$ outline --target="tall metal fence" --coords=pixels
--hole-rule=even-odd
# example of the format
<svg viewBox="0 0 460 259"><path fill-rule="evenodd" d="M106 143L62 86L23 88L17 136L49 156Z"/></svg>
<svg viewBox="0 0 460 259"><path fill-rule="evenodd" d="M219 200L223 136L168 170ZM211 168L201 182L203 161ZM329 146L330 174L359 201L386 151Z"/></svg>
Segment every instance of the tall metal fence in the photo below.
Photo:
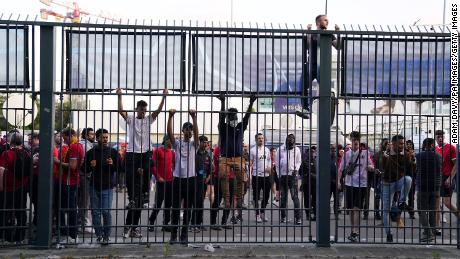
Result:
<svg viewBox="0 0 460 259"><path fill-rule="evenodd" d="M1 105L0 127L3 133L0 177L3 187L0 193L0 246L29 245L44 247L67 245L137 243L313 243L326 247L333 243L378 243L458 245L458 215L456 150L447 145L450 141L450 45L448 28L402 27L356 28L344 26L339 31L309 30L302 28L248 28L188 25L78 24L0 20L0 99Z"/></svg>

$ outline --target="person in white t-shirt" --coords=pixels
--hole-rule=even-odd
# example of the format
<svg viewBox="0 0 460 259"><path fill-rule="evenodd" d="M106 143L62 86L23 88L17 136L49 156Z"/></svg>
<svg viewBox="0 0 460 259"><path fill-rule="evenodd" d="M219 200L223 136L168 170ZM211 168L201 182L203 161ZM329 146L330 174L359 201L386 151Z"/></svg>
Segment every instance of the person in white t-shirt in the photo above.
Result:
<svg viewBox="0 0 460 259"><path fill-rule="evenodd" d="M354 131L349 134L352 142L352 147L344 155L341 160L338 172L338 179L342 179L343 174L345 189L346 208L350 210L351 232L347 239L352 242L359 242L360 213L364 206L364 200L366 196L368 180L367 179L368 171L374 171L374 165L369 152L360 148L360 142L361 136L360 132ZM341 189L341 184L339 181L338 185L338 189Z"/></svg>
<svg viewBox="0 0 460 259"><path fill-rule="evenodd" d="M256 145L250 149L250 166L252 174L252 183L253 197L254 207L256 210L256 222L258 223L267 222L268 220L265 216L265 209L268 203L270 195L271 188L271 184L270 177L272 169L272 163L270 154L270 150L264 145L264 136L261 132L255 135ZM260 192L262 189L263 195L261 202L261 209L259 209L259 204Z"/></svg>
<svg viewBox="0 0 460 259"><path fill-rule="evenodd" d="M130 237L141 238L142 236L138 228L139 221L141 214L141 209L145 203L148 205L149 199L149 188L151 176L150 171L151 148L150 131L151 124L155 121L162 109L168 92L167 87L163 91L163 97L157 109L147 116L146 115L148 105L145 101L141 100L137 102L135 113L129 113L124 110L122 100L122 91L119 87L117 90L118 100L118 112L127 124L127 140L128 144L126 154L126 177L129 203L128 204L128 211L126 219L126 226L122 237L126 238Z"/></svg>
<svg viewBox="0 0 460 259"><path fill-rule="evenodd" d="M182 227L180 237L180 243L187 246L188 240L188 227L191 217L191 213L190 208L194 207L196 187L196 173L195 158L196 152L199 147L200 143L198 136L197 112L191 108L189 111L193 123L185 122L182 126L182 134L183 138L176 140L174 137L172 122L173 124L173 117L176 112L175 108L174 109L169 110L169 116L167 126L167 133L170 139L173 144L173 148L176 154L175 165L173 175L173 184L172 191L173 195L172 200L172 229L170 241L171 245L177 243L177 235L179 223L181 204L183 201L183 210L184 210Z"/></svg>

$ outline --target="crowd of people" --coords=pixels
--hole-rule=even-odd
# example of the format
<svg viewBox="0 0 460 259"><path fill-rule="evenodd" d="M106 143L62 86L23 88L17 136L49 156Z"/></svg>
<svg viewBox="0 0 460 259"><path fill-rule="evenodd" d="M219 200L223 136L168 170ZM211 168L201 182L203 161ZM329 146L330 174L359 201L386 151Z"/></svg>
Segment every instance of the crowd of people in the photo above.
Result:
<svg viewBox="0 0 460 259"><path fill-rule="evenodd" d="M150 129L163 107L168 92L166 88L157 110L147 115L147 102L138 101L135 113L124 111L121 92L118 88L118 111L127 124L127 146L114 148L109 145L109 131L103 128L96 130L89 128L82 130L80 141L75 130L67 128L56 134L53 152L53 210L54 234L68 237L68 242L78 242L79 231L93 233L100 244L108 244L111 237L114 187L117 191L126 185L127 193L124 238L141 238L140 222L142 211L149 207L148 230L153 232L159 225L163 231L171 233L170 242L187 244L189 232L207 231L207 224L214 231L229 229L243 221L244 198L249 190L256 224L270 221L266 210L272 198L279 210L279 223L288 223L288 213L293 213L294 224L301 225L304 218L299 198L299 190L302 195L306 219L313 222L316 218L316 206L317 151L315 146L298 147L295 134L287 134L285 141L280 147L267 147L262 132L254 136L254 147L244 144L244 133L248 127L252 107L257 98L252 96L242 121L238 121L238 109L227 108L225 96L218 96L221 103L218 127L219 143L213 147L205 135L199 133L196 110L189 109L190 120L183 123L180 133L173 131L175 109L168 110L167 132L160 146L154 148L150 138ZM411 218L415 218L415 199L423 232L422 241L430 242L439 234L441 201L455 216L459 214L451 199L456 171L455 161L457 152L455 147L445 142L443 130L437 130L433 138L424 139L421 152L416 152L413 142L399 134L382 140L379 149L374 154L361 139L361 134L354 131L350 133L351 144L345 146L331 144L330 194L333 199L333 214L341 213L341 192L345 199L345 210L351 220L351 232L348 238L351 242L359 242L361 213L366 220L369 214L370 192L374 189L374 211L376 220L382 220L388 242L392 242L391 221L396 221L398 227L405 227L401 214L406 210ZM27 198L31 200L31 226L37 225L39 162L39 137L36 133L29 135L27 147L19 131L11 130L0 145L0 238L9 242L22 242L26 238L27 220ZM149 197L152 181L156 188L155 200L151 209ZM203 208L206 194L210 201L209 210ZM163 223L159 224L155 220L163 210ZM204 222L205 211L210 211L209 224ZM289 193L294 208L288 209ZM220 209L222 216L218 224L218 217Z"/></svg>

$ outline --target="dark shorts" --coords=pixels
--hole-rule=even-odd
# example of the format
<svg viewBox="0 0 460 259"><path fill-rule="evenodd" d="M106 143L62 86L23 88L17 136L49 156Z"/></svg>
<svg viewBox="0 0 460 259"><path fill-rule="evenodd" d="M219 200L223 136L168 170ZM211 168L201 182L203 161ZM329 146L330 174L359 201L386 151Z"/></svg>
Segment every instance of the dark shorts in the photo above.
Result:
<svg viewBox="0 0 460 259"><path fill-rule="evenodd" d="M356 187L346 186L345 189L345 196L346 208L348 209L352 209L356 207L356 208L363 209L364 202L366 195L367 188L365 187Z"/></svg>
<svg viewBox="0 0 460 259"><path fill-rule="evenodd" d="M453 180L452 182L452 185L450 187L446 187L445 184L444 184L448 177L443 175L440 189L440 196L443 197L452 197L453 191L453 185L455 184Z"/></svg>

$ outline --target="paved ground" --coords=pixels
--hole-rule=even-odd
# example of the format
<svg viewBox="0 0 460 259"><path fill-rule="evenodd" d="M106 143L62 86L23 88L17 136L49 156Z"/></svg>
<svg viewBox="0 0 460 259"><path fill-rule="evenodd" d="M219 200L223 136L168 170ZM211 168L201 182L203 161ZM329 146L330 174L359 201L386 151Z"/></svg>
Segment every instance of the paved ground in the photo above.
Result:
<svg viewBox="0 0 460 259"><path fill-rule="evenodd" d="M209 243L232 244L237 243L244 244L251 243L255 244L270 243L285 244L302 243L314 243L316 234L316 222L306 220L304 211L302 209L304 220L302 225L294 225L293 220L292 202L289 201L288 219L291 221L287 223L279 223L279 208L270 204L269 209L266 213L269 219L267 223L256 223L255 212L250 205L249 210L245 210L242 224L233 225L233 229L222 231L207 231L199 233L189 233L189 242L198 244ZM151 210L144 209L141 220L143 239L122 238L125 215L127 211L123 208L127 204L126 192L116 192L113 203L113 226L110 244L162 244L169 241L171 234L161 231L159 227L153 232L147 232L147 220ZM374 219L373 213L369 213L369 219L362 222L360 233L360 242L368 244L386 244L386 237L383 233L382 222ZM404 244L418 244L420 237L418 214L413 221L406 212L405 216L405 228L392 228L395 243ZM331 240L335 243L349 243L347 237L350 232L350 225L349 218L343 211L337 219L331 214ZM442 236L438 236L433 245L457 245L457 219L449 213L444 213L447 220L443 225ZM95 235L85 234L79 236L79 244L84 246L95 244L96 240ZM204 224L209 225L209 210L205 210L204 215ZM160 225L163 221L161 211L156 223ZM249 193L245 199L245 203L250 204L250 198ZM209 209L209 201L205 200L205 208ZM64 237L61 243L66 244L68 240ZM151 196L151 202L154 196L152 191ZM0 240L0 246L5 245ZM371 201L370 209L374 206ZM223 215L220 211L219 218Z"/></svg>
<svg viewBox="0 0 460 259"><path fill-rule="evenodd" d="M215 248L214 252L205 251L202 246L195 248L176 245L173 246L157 244L148 246L144 245L112 245L105 247L91 246L80 246L72 248L47 250L25 249L6 249L0 250L0 258L128 258L162 258L166 257L187 258L301 258L418 258L460 258L460 251L454 247L413 246L409 248L402 245L391 246L363 245L335 245L329 248L319 248L312 244L302 245L284 245L280 244L264 245L246 245L242 244L236 245L223 245L219 248Z"/></svg>

